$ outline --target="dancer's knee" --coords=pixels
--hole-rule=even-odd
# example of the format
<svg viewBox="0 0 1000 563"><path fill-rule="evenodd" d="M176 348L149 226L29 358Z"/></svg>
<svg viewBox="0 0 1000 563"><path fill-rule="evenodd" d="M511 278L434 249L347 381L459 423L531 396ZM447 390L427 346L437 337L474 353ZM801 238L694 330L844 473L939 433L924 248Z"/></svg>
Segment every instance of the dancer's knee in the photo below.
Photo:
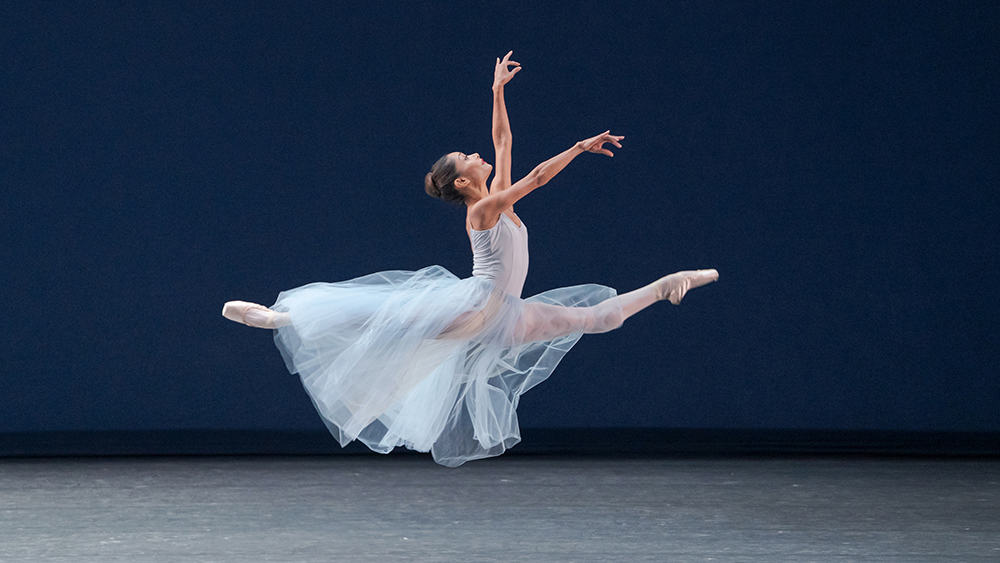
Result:
<svg viewBox="0 0 1000 563"><path fill-rule="evenodd" d="M614 298L605 301L594 306L585 308L587 321L587 329L583 332L590 333L604 333L619 328L624 322L625 316L621 306Z"/></svg>

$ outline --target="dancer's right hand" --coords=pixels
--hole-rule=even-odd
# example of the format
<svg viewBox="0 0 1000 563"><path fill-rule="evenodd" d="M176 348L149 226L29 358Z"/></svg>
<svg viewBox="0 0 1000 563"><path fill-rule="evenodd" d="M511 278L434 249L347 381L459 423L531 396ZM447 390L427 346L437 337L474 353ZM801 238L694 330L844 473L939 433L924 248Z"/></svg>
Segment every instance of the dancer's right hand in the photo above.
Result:
<svg viewBox="0 0 1000 563"><path fill-rule="evenodd" d="M603 148L603 144L610 143L619 148L623 146L618 142L625 137L619 136L611 135L609 130L594 137L581 141L577 144L583 151L602 154L613 157L613 154L610 150Z"/></svg>
<svg viewBox="0 0 1000 563"><path fill-rule="evenodd" d="M501 87L509 81L521 68L518 62L510 61L509 58L513 51L509 51L501 61L498 57L495 68L495 74L493 88L496 89ZM512 65L514 66L513 70L508 70L508 66Z"/></svg>

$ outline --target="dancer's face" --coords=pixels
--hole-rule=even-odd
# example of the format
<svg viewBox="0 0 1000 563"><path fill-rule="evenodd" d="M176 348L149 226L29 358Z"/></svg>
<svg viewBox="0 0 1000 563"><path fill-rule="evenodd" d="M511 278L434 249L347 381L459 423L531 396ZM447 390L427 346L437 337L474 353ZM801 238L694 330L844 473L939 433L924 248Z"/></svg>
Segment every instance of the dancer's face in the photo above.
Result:
<svg viewBox="0 0 1000 563"><path fill-rule="evenodd" d="M480 180L484 181L489 175L493 167L482 159L478 153L468 154L457 152L453 152L451 156L460 175L471 180Z"/></svg>

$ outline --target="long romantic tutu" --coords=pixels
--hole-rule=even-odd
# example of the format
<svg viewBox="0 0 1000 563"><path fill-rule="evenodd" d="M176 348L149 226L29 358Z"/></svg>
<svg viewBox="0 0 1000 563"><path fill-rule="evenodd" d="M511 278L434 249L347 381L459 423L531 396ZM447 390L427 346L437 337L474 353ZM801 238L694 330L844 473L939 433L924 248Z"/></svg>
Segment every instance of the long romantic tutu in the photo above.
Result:
<svg viewBox="0 0 1000 563"><path fill-rule="evenodd" d="M606 303L605 328L583 331L581 322L567 322L566 317L547 319L538 313L557 309L529 305L534 302L567 307L591 307L617 296L613 288L592 284L554 289L523 300L508 294L490 280L472 276L461 280L442 266L430 266L417 271L385 271L337 283L313 283L280 293L272 310L289 313L291 324L274 330L274 339L290 372L298 375L323 421L342 446L357 439L376 452L387 453L398 445L433 454L435 462L453 467L474 459L499 455L521 440L516 412L520 395L546 379L584 332L604 331L620 326L621 308L616 298ZM539 332L539 322L550 324Z"/></svg>

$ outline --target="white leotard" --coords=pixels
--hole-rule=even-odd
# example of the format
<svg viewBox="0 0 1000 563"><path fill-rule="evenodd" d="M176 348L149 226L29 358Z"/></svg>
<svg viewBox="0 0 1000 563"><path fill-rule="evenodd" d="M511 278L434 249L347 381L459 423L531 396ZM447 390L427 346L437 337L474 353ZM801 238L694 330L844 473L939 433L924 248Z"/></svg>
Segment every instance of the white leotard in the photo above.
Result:
<svg viewBox="0 0 1000 563"><path fill-rule="evenodd" d="M488 230L480 231L470 228L473 251L473 276L485 278L493 281L511 295L520 298L528 268L528 235L523 220L520 228L505 213L501 213L500 217L495 225Z"/></svg>

